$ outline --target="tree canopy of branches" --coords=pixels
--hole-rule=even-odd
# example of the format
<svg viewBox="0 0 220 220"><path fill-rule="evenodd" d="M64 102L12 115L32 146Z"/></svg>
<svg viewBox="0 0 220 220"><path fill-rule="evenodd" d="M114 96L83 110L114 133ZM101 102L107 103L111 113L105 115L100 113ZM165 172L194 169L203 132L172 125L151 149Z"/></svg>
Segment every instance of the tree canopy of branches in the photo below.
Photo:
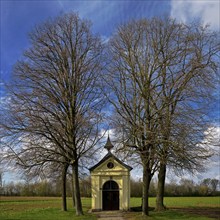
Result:
<svg viewBox="0 0 220 220"><path fill-rule="evenodd" d="M148 216L148 200L150 183L154 174L158 170L157 210L164 209L163 198L167 164L177 170L187 169L191 171L200 168L203 160L210 156L209 150L202 141L205 132L210 126L206 110L214 88L219 67L218 54L220 49L217 34L198 24L185 25L169 18L163 18L143 19L129 22L119 27L108 43L106 52L107 56L103 56L103 45L100 38L91 32L89 21L80 19L77 14L69 13L48 21L36 27L30 34L30 47L25 51L22 59L14 66L12 82L8 86L8 94L10 99L5 107L1 109L0 136L5 158L14 160L19 165L33 172L49 171L61 166L63 195L63 209L66 210L66 178L68 167L72 168L73 184L77 215L83 214L80 196L79 179L79 164L83 157L91 157L100 138L100 127L103 121L102 107L104 103L103 90L115 110L114 122L123 142L121 150L130 156L136 158L143 168L143 214ZM107 64L107 74L103 74L103 63Z"/></svg>
<svg viewBox="0 0 220 220"><path fill-rule="evenodd" d="M202 160L209 156L209 152L199 143L208 125L205 120L205 109L201 108L201 104L208 100L210 92L214 85L218 69L217 54L219 51L219 44L217 40L217 34L209 31L208 27L203 27L198 24L187 25L178 23L174 20L169 18L162 19L156 18L148 20L144 19L128 23L119 27L117 31L110 41L109 46L108 54L110 62L106 79L111 90L109 96L110 102L115 106L115 122L116 126L121 132L124 144L121 150L129 152L131 156L138 155L143 167L143 202L142 207L144 215L148 215L148 193L151 179L156 170L159 170L158 181L157 209L163 208L163 202L164 186L167 164L171 164L177 168L197 169Z"/></svg>
<svg viewBox="0 0 220 220"><path fill-rule="evenodd" d="M64 180L66 175L66 170L70 164L72 168L76 208L76 214L79 215L83 214L80 196L78 173L79 160L83 157L88 156L89 151L96 145L99 140L100 124L102 121L101 111L103 104L102 94L100 88L100 75L102 68L102 44L100 38L91 33L89 21L80 19L77 14L69 13L48 21L36 27L29 35L31 44L30 48L25 51L22 60L18 61L14 67L12 83L9 86L9 93L10 99L9 106L2 111L1 133L5 148L7 148L7 154L17 159L17 163L29 169L38 167L38 171L42 169L46 166L54 166L55 163L63 164L64 170Z"/></svg>

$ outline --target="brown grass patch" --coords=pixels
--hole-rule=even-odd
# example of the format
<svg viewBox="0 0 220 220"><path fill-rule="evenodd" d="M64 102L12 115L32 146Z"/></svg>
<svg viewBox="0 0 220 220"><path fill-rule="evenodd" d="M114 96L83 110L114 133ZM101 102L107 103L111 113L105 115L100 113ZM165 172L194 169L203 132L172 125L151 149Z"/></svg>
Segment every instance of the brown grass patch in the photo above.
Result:
<svg viewBox="0 0 220 220"><path fill-rule="evenodd" d="M0 196L0 201L16 201L14 202L19 201L35 201L46 200L44 201L53 200L60 200L60 197L31 197L15 196Z"/></svg>
<svg viewBox="0 0 220 220"><path fill-rule="evenodd" d="M207 207L209 208L202 207L204 208L199 208L195 207L197 208L176 208L172 210L175 210L189 214L193 214L201 216L203 216L216 219L220 219L220 209L218 208L211 208Z"/></svg>
<svg viewBox="0 0 220 220"><path fill-rule="evenodd" d="M61 199L57 197L0 197L0 205L1 203L0 211L5 212L22 212L28 210L37 209L56 208L61 208Z"/></svg>

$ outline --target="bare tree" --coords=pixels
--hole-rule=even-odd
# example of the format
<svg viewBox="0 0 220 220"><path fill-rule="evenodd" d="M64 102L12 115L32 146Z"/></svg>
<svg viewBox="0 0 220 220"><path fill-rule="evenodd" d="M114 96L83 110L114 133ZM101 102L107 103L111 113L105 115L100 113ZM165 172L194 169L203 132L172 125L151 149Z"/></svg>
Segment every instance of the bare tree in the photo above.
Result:
<svg viewBox="0 0 220 220"><path fill-rule="evenodd" d="M199 113L198 103L203 101L204 96L200 95L212 87L217 68L216 56L219 51L219 47L216 34L196 24L187 26L169 18L163 20L154 18L150 20L145 20L133 21L120 27L109 43L109 57L112 61L109 65L108 73L106 80L112 92L109 95L111 103L114 105L117 117L116 125L122 130L124 140L126 143L123 149L138 155L143 167L143 214L148 215L148 193L150 181L156 170L159 169L159 174L157 204L157 209L163 209L163 197L167 162L175 164L175 167L191 169L199 165L198 158L206 158L208 155L204 148L196 144L204 131L204 127L198 127L203 122L200 117L204 112ZM187 125L190 120L190 133L188 136ZM192 117L196 111L198 117ZM184 143L186 137L188 138L188 142Z"/></svg>
<svg viewBox="0 0 220 220"><path fill-rule="evenodd" d="M70 165L72 168L76 207L76 214L79 215L83 214L79 187L79 160L84 156L96 145L100 138L99 134L100 124L102 120L101 111L103 101L101 91L99 87L100 73L102 66L102 46L100 38L92 34L90 28L90 22L86 20L82 20L74 13L65 14L36 27L29 36L31 43L31 47L24 52L24 58L16 63L13 73L13 80L10 86L10 94L11 98L7 112L3 117L1 128L5 143L8 147L9 153L16 156L19 163L32 167L38 165L45 166L54 162L64 165L64 171ZM63 170L64 180L66 175Z"/></svg>
<svg viewBox="0 0 220 220"><path fill-rule="evenodd" d="M3 195L3 173L0 169L0 196Z"/></svg>
<svg viewBox="0 0 220 220"><path fill-rule="evenodd" d="M110 102L114 105L116 113L116 123L118 128L122 130L126 144L122 150L129 150L130 155L137 155L143 168L143 200L142 207L144 215L148 215L148 201L150 181L155 171L156 171L158 159L156 155L156 148L157 138L156 134L157 126L154 108L152 108L152 100L157 88L155 82L157 82L158 75L156 71L158 67L156 63L157 58L149 44L146 43L151 37L148 27L148 21L142 20L138 22L134 21L120 27L115 35L110 41L108 57L113 61L110 63L106 80L112 92L109 96Z"/></svg>
<svg viewBox="0 0 220 220"><path fill-rule="evenodd" d="M203 27L199 24L193 24L187 25L175 23L175 20L165 19L162 23L160 20L156 20L151 24L156 27L158 38L154 38L158 47L158 61L160 64L159 71L161 85L158 89L159 102L154 104L157 114L159 126L159 135L161 139L158 149L158 154L160 157L160 162L158 178L158 184L156 210L164 210L163 198L167 163L177 169L184 169L192 172L201 168L204 160L211 156L211 152L206 143L202 143L207 129L210 125L210 121L207 116L210 110L208 104L213 97L213 89L215 89L218 70L218 62L217 55L220 49L217 33L211 32L208 27Z"/></svg>

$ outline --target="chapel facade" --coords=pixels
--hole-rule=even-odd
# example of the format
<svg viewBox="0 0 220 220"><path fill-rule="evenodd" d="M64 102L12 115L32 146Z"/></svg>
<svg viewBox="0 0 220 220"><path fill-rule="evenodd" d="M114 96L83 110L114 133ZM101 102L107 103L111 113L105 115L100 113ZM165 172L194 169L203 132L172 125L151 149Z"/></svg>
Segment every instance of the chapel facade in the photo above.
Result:
<svg viewBox="0 0 220 220"><path fill-rule="evenodd" d="M113 210L129 210L130 204L130 172L132 168L124 163L111 153L111 150L113 147L109 137L108 138L105 147L108 151L108 152L97 164L90 168L91 177L92 193L92 211Z"/></svg>

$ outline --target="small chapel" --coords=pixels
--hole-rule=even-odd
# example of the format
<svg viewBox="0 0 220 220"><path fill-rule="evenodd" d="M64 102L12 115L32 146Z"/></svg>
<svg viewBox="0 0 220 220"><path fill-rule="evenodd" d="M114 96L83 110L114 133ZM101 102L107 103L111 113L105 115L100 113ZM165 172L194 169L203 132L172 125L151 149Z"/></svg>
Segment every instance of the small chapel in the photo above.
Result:
<svg viewBox="0 0 220 220"><path fill-rule="evenodd" d="M130 172L132 168L124 163L115 156L113 155L111 151L114 146L111 142L109 136L104 147L108 152L97 164L90 168L91 177L92 193L92 211L121 210L125 211L129 210L130 194Z"/></svg>

